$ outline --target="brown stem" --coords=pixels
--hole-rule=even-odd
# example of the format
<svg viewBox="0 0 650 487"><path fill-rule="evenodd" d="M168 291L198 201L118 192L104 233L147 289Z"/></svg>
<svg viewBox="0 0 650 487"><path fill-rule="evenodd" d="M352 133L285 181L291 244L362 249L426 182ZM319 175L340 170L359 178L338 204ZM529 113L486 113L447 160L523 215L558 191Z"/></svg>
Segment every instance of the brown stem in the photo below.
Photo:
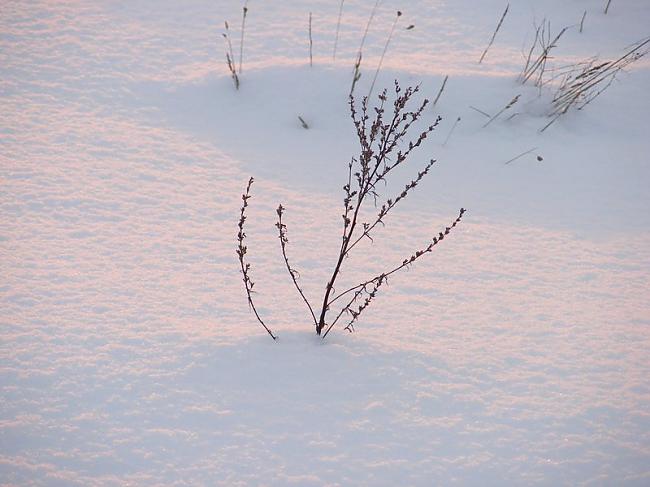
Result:
<svg viewBox="0 0 650 487"><path fill-rule="evenodd" d="M288 241L286 234L286 226L282 221L282 216L285 208L280 204L276 211L278 215L278 222L276 225L279 231L279 237L281 245L282 253L285 265L298 292L307 306L315 324L317 327L317 321L312 307L305 296L297 281L298 272L290 266L286 252L286 244Z"/></svg>
<svg viewBox="0 0 650 487"><path fill-rule="evenodd" d="M236 252L238 256L240 264L240 268L242 273L248 302L257 319L271 337L276 341L277 338L261 319L252 299L253 288L255 283L250 279L250 264L245 262L245 256L247 252L247 248L244 244L246 236L244 229L244 225L246 218L245 211L248 205L248 201L251 197L249 192L254 180L251 176L248 182L245 193L242 196L243 203L241 208L240 219L238 225L239 230L237 235L238 241L238 246Z"/></svg>
<svg viewBox="0 0 650 487"><path fill-rule="evenodd" d="M355 322L362 311L366 309L370 302L374 297L378 287L390 276L405 268L424 255L431 252L436 245L442 241L461 220L467 209L461 208L458 217L454 220L450 226L446 227L444 232L440 232L424 249L417 251L388 272L384 272L374 277L348 289L335 297L330 303L351 292L355 291L355 295L340 312L337 317L329 326L323 336L324 339L345 311L350 312L353 317L351 321L346 327L346 329ZM355 313L351 308L352 304L362 295L364 291L368 293L370 299L366 298L366 302ZM375 287L369 292L365 289L371 284Z"/></svg>

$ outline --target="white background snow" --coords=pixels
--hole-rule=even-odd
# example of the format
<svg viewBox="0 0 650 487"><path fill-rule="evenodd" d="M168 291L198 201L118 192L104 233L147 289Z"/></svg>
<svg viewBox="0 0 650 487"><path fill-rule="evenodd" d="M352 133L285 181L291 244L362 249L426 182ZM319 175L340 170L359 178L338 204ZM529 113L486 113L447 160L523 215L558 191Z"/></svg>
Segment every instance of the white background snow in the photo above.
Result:
<svg viewBox="0 0 650 487"><path fill-rule="evenodd" d="M336 257L346 164L359 151L346 105L353 63L373 0L345 1L337 59L331 60L339 1L248 2L241 91L235 91L224 60L223 20L229 20L237 54L242 3L235 1L3 1L0 14L0 485L161 485L650 485L650 209L649 64L643 59L583 111L568 113L541 135L550 94L516 82L537 21L550 19L554 30L574 24L559 43L552 63L557 66L598 55L607 60L650 33L650 4L645 0L614 0L604 16L604 0L515 0L483 64L477 62L507 2L383 0L368 34L358 94L366 94L397 8L404 12L387 53L377 86L421 84L421 95L434 98L445 75L450 79L435 109L426 111L427 121L444 117L432 140L414 156L390 194L433 157L439 160L425 181L377 235L348 260L342 280L353 284L408 256L455 218L460 206L469 210L457 231L413 267L390 281L350 334L340 329L319 340L283 266L274 223L277 204L286 206L290 256L309 298L317 305ZM273 343L248 310L234 249L241 193L249 176L256 176L246 231L259 311L281 339ZM501 117L490 125L470 105L494 114L519 93L516 118ZM308 66L307 18L313 12L314 68ZM506 161L535 146L534 152L507 165ZM444 141L458 116L462 119L444 147ZM575 27L587 10L583 34ZM299 114L311 125L302 129Z"/></svg>

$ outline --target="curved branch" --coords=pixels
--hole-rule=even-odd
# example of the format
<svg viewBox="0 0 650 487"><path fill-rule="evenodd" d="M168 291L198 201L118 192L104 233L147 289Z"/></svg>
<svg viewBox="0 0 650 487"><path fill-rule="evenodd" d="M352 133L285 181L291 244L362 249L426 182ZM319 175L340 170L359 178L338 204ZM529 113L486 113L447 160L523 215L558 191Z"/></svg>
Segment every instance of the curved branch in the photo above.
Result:
<svg viewBox="0 0 650 487"><path fill-rule="evenodd" d="M348 253L365 237L371 238L370 233L379 223L383 223L383 218L402 200L407 196L409 191L411 190L426 176L436 160L431 159L422 171L418 172L417 177L405 185L404 189L398 196L393 199L388 199L385 204L383 204L374 222L369 225L364 223L364 231L348 248Z"/></svg>
<svg viewBox="0 0 650 487"><path fill-rule="evenodd" d="M279 238L281 245L282 253L286 267L298 292L307 306L315 324L317 327L317 321L312 307L305 296L297 281L297 275L299 278L299 273L290 266L286 252L286 244L288 241L286 234L286 225L282 223L282 216L285 208L280 204L276 211L278 215L278 222L275 224L279 231Z"/></svg>
<svg viewBox="0 0 650 487"><path fill-rule="evenodd" d="M255 283L250 279L250 264L245 262L245 256L247 252L247 247L243 244L246 237L244 230L244 224L246 219L245 212L248 205L248 201L251 197L249 192L254 179L251 177L248 182L245 193L242 196L243 203L240 214L240 219L238 225L239 230L237 235L238 241L238 246L236 252L239 258L240 266L246 291L248 302L257 319L271 337L276 341L277 338L261 319L252 299L253 288Z"/></svg>
<svg viewBox="0 0 650 487"><path fill-rule="evenodd" d="M395 267L388 272L384 272L344 291L335 296L328 304L328 306L344 296L354 291L354 295L350 301L345 305L336 318L329 326L323 337L324 339L327 334L337 322L344 312L349 312L353 317L352 324L356 321L357 317L370 303L368 298L372 299L380 286L386 281L388 277L407 267L425 254L433 251L433 248L441 242L461 220L467 209L461 208L457 218L447 227L435 237L431 241L425 248L417 251L408 258L403 260L401 264ZM368 293L368 297L358 311L354 312L351 307L364 292ZM368 292L367 287L373 285L373 290Z"/></svg>

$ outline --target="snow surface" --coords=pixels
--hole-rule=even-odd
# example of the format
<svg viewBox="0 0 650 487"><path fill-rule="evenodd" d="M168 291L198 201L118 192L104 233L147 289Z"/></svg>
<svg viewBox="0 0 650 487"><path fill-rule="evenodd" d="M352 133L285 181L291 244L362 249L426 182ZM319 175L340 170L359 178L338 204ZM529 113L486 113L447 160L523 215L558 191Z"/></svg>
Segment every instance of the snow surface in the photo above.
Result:
<svg viewBox="0 0 650 487"><path fill-rule="evenodd" d="M352 65L373 0L345 1L337 59L331 60L339 1L249 2L241 90L236 92L225 68L222 21L229 20L237 52L242 3L233 1L4 2L0 9L0 159L1 163L0 222L0 485L135 485L650 485L650 177L648 129L650 66L642 60L585 110L568 113L541 135L550 94L516 82L536 22L548 17L554 29L578 23L586 9L584 33L572 27L557 45L554 66L597 55L609 59L649 33L650 6L646 0L613 1L606 16L602 0L515 0L483 64L477 62L507 2L383 0L369 32L358 93L366 94L397 8L404 10L376 86L420 83L423 94L433 99L445 75L451 76L439 102L426 118L444 117L433 139L411 161L390 195L433 156L439 161L425 181L377 235L349 260L341 282L352 284L401 260L452 220L461 206L470 209L457 230L415 267L391 280L361 319L354 335L336 329L325 341L318 339L282 265L274 224L277 203L286 206L290 257L309 299L317 303L336 255L346 163L358 150L346 105ZM241 191L250 175L255 176L247 230L259 311L281 339L272 342L248 311L234 250ZM494 114L517 94L523 96L512 112L482 129L485 118L469 106ZM308 67L307 18L313 12L315 66ZM506 161L533 147L534 152L507 165ZM462 120L443 147L456 118Z"/></svg>

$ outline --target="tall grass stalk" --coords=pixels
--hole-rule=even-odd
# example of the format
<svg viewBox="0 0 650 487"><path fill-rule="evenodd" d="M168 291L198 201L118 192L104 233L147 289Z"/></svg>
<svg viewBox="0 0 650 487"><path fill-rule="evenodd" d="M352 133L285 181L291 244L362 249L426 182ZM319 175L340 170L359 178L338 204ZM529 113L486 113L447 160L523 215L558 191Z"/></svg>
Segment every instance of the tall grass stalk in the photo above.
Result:
<svg viewBox="0 0 650 487"><path fill-rule="evenodd" d="M312 12L309 12L308 30L309 38L309 55L310 67L313 67L313 48L312 27Z"/></svg>
<svg viewBox="0 0 650 487"><path fill-rule="evenodd" d="M551 50L557 47L557 43L562 36L569 28L565 26L551 41L551 26L550 21L543 19L541 25L536 28L536 35L528 55L525 66L520 76L520 79L523 85L534 76L536 77L535 85L540 87L543 83L543 78L547 63ZM532 58L533 54L538 46L539 48L539 53L536 58Z"/></svg>
<svg viewBox="0 0 650 487"><path fill-rule="evenodd" d="M253 312L257 320L270 336L276 341L277 338L264 322L260 316L256 308L252 298L254 283L250 276L250 263L246 262L245 256L248 250L245 244L246 234L244 230L244 225L247 218L245 212L249 204L248 201L251 197L250 192L254 179L251 177L248 182L245 192L242 196L242 206L240 212L240 217L238 225L239 230L237 236L238 245L236 251L240 265L240 270L242 274L242 279L244 283L248 303L250 308Z"/></svg>
<svg viewBox="0 0 650 487"><path fill-rule="evenodd" d="M433 107L435 107L443 92L449 77L450 76L446 75L438 92L432 104Z"/></svg>
<svg viewBox="0 0 650 487"><path fill-rule="evenodd" d="M240 36L240 42L239 65L239 76L242 72L243 58L244 39L245 29L245 25L248 9L247 4L249 0L246 0L244 7L243 5L242 22Z"/></svg>
<svg viewBox="0 0 650 487"><path fill-rule="evenodd" d="M521 94L518 94L506 105L498 112L489 119L483 126L483 128L487 127L489 125L495 120L503 113L511 108L517 103L520 98Z"/></svg>
<svg viewBox="0 0 650 487"><path fill-rule="evenodd" d="M457 117L456 121L455 121L450 130L442 145L443 147L447 144L456 128L456 127L461 120L461 117Z"/></svg>
<svg viewBox="0 0 650 487"><path fill-rule="evenodd" d="M364 31L357 54L355 61L352 84L351 85L350 94L352 94L357 83L361 76L360 68L361 66L363 55L363 48L371 25L375 15L377 9L381 2L381 0L376 0L369 17L365 27Z"/></svg>
<svg viewBox="0 0 650 487"><path fill-rule="evenodd" d="M227 21L224 22L225 28L225 32L221 34L225 40L226 44L226 54L227 66L230 72L236 89L239 90L240 82L235 63L232 45L230 34L229 25Z"/></svg>
<svg viewBox="0 0 650 487"><path fill-rule="evenodd" d="M503 164L507 165L530 153L535 151L536 149L537 151L537 147L533 147L533 148L521 153L507 161Z"/></svg>
<svg viewBox="0 0 650 487"><path fill-rule="evenodd" d="M508 3L500 19L494 32L493 33L491 38L487 46L480 57L479 64L481 64L487 53L489 49L492 45L498 32L499 31L508 12L509 8L509 3Z"/></svg>
<svg viewBox="0 0 650 487"><path fill-rule="evenodd" d="M346 0L341 0L339 7L337 22L336 29L334 44L333 53L333 60L335 61L336 59L337 49L341 22L343 10L344 2Z"/></svg>
<svg viewBox="0 0 650 487"><path fill-rule="evenodd" d="M402 11L397 11L395 19L393 23L388 37L386 42L375 73L369 90L368 97L369 98L371 97L376 81L384 59L386 53L395 30L395 28L399 19L402 15Z"/></svg>

